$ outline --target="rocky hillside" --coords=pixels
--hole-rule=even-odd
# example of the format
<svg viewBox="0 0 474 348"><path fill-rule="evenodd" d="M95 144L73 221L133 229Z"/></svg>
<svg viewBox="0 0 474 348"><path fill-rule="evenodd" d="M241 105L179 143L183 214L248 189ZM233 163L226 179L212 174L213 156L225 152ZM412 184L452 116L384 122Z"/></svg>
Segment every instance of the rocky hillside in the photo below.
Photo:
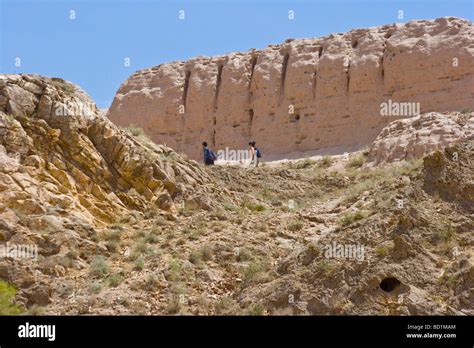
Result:
<svg viewBox="0 0 474 348"><path fill-rule="evenodd" d="M473 268L473 239L474 221L472 217L474 144L470 141L436 152L420 160L368 168L363 166L368 152L352 154L348 157L326 157L318 161L305 160L251 170L239 167L217 167L204 169L216 180L207 187L226 187L227 193L209 193L206 198L215 204L211 207L192 204L183 206L172 221L153 214L123 216L120 222L108 226L108 231L97 236L98 241L108 246L109 251L89 257L88 262L73 252L47 259L66 268L68 273L51 276L52 302L34 312L56 314L122 314L267 315L296 314L326 315L332 314L411 315L474 315Z"/></svg>
<svg viewBox="0 0 474 348"><path fill-rule="evenodd" d="M151 143L138 128L119 129L100 114L87 95L76 86L63 80L30 75L2 75L0 81L0 246L37 246L36 258L4 256L0 259L0 314L237 314L269 315L288 314L440 314L474 315L473 270L474 140L460 141L417 160L387 154L399 162L377 161L383 139L389 144L409 136L416 128L422 140L430 138L424 132L449 136L442 125L467 125L472 114L426 115L417 120L389 125L371 149L340 156L301 160L249 169L238 166L204 167L185 159L169 148Z"/></svg>
<svg viewBox="0 0 474 348"><path fill-rule="evenodd" d="M48 302L51 289L47 286L36 288L52 275L65 274L68 268L53 261L48 257L62 257L74 250L79 268L88 259L100 254L108 253L106 245L97 240L103 228L134 212L162 215L171 219L177 210L176 204L190 199L209 178L196 163L185 160L169 148L148 141L142 137L136 137L118 128L100 114L92 101L79 87L61 79L53 79L32 75L0 75L0 242L18 245L37 245L39 255L46 261L38 264L29 260L19 261L8 258L0 260L0 277L9 280L24 290L23 301L28 304Z"/></svg>
<svg viewBox="0 0 474 348"><path fill-rule="evenodd" d="M381 116L381 103L400 102L417 103L420 113L432 112L457 111L467 108L474 109L474 30L471 21L460 18L447 17L434 20L422 20L357 30L312 39L290 39L279 45L271 45L264 49L213 57L197 57L184 62L173 62L138 71L122 84L107 115L114 122L123 126L134 124L142 128L156 143L164 143L197 159L200 155L198 144L205 139L216 149L243 149L250 139L254 139L264 151L267 159L312 152L340 153L368 146L388 123L403 116L415 116L396 113L390 116Z"/></svg>
<svg viewBox="0 0 474 348"><path fill-rule="evenodd" d="M259 285L249 286L238 295L240 303L252 303L258 298L266 311L273 313L327 315L347 314L424 315L474 315L473 242L474 220L472 216L474 195L474 139L425 156L422 161L401 162L394 166L381 166L376 169L355 169L361 162L352 160L347 163L346 170L331 172L322 181L339 179L338 190L326 189L320 203L313 203L299 213L306 236L285 235L294 246L286 257L282 257L271 270L273 281L259 281ZM311 173L318 167L317 163L304 166Z"/></svg>

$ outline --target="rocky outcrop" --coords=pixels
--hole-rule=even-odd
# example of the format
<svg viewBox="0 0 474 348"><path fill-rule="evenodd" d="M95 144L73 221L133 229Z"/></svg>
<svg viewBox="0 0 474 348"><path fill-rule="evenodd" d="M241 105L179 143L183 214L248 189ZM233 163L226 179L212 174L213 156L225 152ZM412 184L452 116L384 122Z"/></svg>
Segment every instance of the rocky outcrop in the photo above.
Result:
<svg viewBox="0 0 474 348"><path fill-rule="evenodd" d="M436 195L447 201L453 201L457 203L467 210L471 215L474 211L473 201L474 203L474 163L472 159L474 156L474 136L470 141L461 143L447 147L442 151L436 151L423 159L424 163L424 189L431 194Z"/></svg>
<svg viewBox="0 0 474 348"><path fill-rule="evenodd" d="M110 119L120 125L137 124L156 142L164 143L195 158L200 158L200 142L206 140L217 150L226 148L243 149L250 139L256 140L268 159L282 157L291 153L320 152L332 153L346 151L368 145L388 123L404 115L381 116L381 103L400 102L418 103L421 113L436 111L440 112L474 108L473 88L474 82L474 31L471 21L459 18L447 17L434 20L423 20L350 31L313 39L291 39L280 45L271 45L264 49L213 57L199 57L183 62L173 62L138 71L122 84L108 113Z"/></svg>
<svg viewBox="0 0 474 348"><path fill-rule="evenodd" d="M111 221L120 210L131 208L142 209L152 204L166 210L173 210L173 198L185 191L186 186L190 187L207 179L194 162L187 162L167 147L137 141L135 137L119 129L108 120L100 116L95 104L77 87L63 80L26 75L9 75L0 77L0 95L4 101L0 115L0 152L3 189L0 194L9 194L1 200L9 207L17 209L27 214L39 213L57 207L88 215L94 220Z"/></svg>
<svg viewBox="0 0 474 348"><path fill-rule="evenodd" d="M94 103L78 87L59 79L54 79L25 75L1 76L0 83L0 94L4 101L0 115L0 152L3 189L0 194L9 194L1 200L8 207L17 209L27 214L43 213L58 206L76 213L88 215L94 220L111 221L120 210L131 208L142 209L152 204L166 210L173 210L173 198L183 193L185 186L191 187L207 178L195 163L187 162L170 149L150 143L142 143L129 134L120 130L108 120L100 116Z"/></svg>
<svg viewBox="0 0 474 348"><path fill-rule="evenodd" d="M20 287L19 301L28 306L48 304L51 291L49 285L37 282L49 278L31 269L44 267L43 272L53 276L64 275L69 264L48 264L49 257L60 259L74 250L84 260L96 255L107 253L105 246L96 240L101 230L133 213L140 214L145 211L171 218L177 210L175 203L193 194L197 185L209 181L208 177L195 162L185 160L171 149L132 135L120 129L99 113L94 103L79 87L61 79L52 79L34 75L0 75L0 246L36 246L40 263L31 268L32 259L1 259L0 267L8 271L0 277ZM77 265L83 262L79 257Z"/></svg>
<svg viewBox="0 0 474 348"><path fill-rule="evenodd" d="M447 146L474 137L474 113L451 113L443 114L434 112L420 115L416 117L394 121L384 128L372 144L370 150L367 161L367 165L377 165L385 163L422 158L426 154L438 150L442 150Z"/></svg>

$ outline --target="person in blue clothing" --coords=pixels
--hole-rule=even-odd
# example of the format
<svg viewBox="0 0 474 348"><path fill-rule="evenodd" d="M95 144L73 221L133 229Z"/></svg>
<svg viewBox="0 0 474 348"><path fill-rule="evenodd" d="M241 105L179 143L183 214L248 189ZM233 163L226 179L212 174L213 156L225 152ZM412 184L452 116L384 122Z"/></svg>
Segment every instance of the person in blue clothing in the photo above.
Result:
<svg viewBox="0 0 474 348"><path fill-rule="evenodd" d="M214 162L217 158L212 150L209 149L208 146L207 142L202 142L203 150L204 164L207 165L214 165Z"/></svg>
<svg viewBox="0 0 474 348"><path fill-rule="evenodd" d="M260 150L256 147L256 142L254 141L250 142L249 143L250 150L250 155L251 161L250 159L249 167L258 167L260 160L261 156L262 158Z"/></svg>

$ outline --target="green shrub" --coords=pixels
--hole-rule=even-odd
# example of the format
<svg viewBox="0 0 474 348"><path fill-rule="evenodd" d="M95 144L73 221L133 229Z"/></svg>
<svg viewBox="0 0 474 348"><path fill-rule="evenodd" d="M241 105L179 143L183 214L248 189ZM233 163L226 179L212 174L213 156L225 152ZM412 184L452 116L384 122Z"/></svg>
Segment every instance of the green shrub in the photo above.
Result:
<svg viewBox="0 0 474 348"><path fill-rule="evenodd" d="M27 310L24 314L24 315L33 316L39 316L44 314L45 310L45 308L34 304L34 305L27 309Z"/></svg>
<svg viewBox="0 0 474 348"><path fill-rule="evenodd" d="M4 281L0 280L0 315L18 315L22 312L21 308L17 305L13 303L16 292L15 288Z"/></svg>
<svg viewBox="0 0 474 348"><path fill-rule="evenodd" d="M241 310L239 305L237 301L236 301L230 297L221 297L215 305L215 313L218 315L234 315L239 314Z"/></svg>
<svg viewBox="0 0 474 348"><path fill-rule="evenodd" d="M156 275L152 274L150 274L145 282L144 287L145 290L150 291L154 291L159 284L159 281Z"/></svg>
<svg viewBox="0 0 474 348"><path fill-rule="evenodd" d="M326 275L331 273L335 268L334 264L327 260L322 260L317 262L315 267L316 267L317 272L318 272L322 273Z"/></svg>
<svg viewBox="0 0 474 348"><path fill-rule="evenodd" d="M262 212L266 209L264 205L260 204L257 203L257 204L249 202L245 202L244 201L243 206L253 212Z"/></svg>
<svg viewBox="0 0 474 348"><path fill-rule="evenodd" d="M288 230L292 231L293 232L300 231L304 226L303 222L299 221L293 221L287 226Z"/></svg>
<svg viewBox="0 0 474 348"><path fill-rule="evenodd" d="M136 125L132 125L128 127L124 127L123 130L128 133L135 137L138 141L148 149L153 150L155 146L155 143L146 135L144 130ZM153 153L148 151L145 151L144 155L150 160L155 160L154 156L155 157ZM166 158L171 159L171 158L166 157Z"/></svg>
<svg viewBox="0 0 474 348"><path fill-rule="evenodd" d="M199 265L202 261L202 255L199 250L198 251L194 251L190 254L189 259L190 262L196 265Z"/></svg>
<svg viewBox="0 0 474 348"><path fill-rule="evenodd" d="M384 257L388 255L390 251L390 248L386 246L380 246L375 249L376 254L381 257Z"/></svg>
<svg viewBox="0 0 474 348"><path fill-rule="evenodd" d="M91 275L101 277L103 277L108 274L109 270L109 267L105 259L101 256L97 256L92 262L90 267L90 271Z"/></svg>
<svg viewBox="0 0 474 348"><path fill-rule="evenodd" d="M344 226L350 225L352 223L356 221L361 220L367 216L361 211L358 211L354 213L346 213L341 220L341 225Z"/></svg>
<svg viewBox="0 0 474 348"><path fill-rule="evenodd" d="M95 294L99 294L101 292L102 288L102 287L101 283L97 282L94 282L89 285L89 292Z"/></svg>
<svg viewBox="0 0 474 348"><path fill-rule="evenodd" d="M145 233L144 238L145 243L156 244L159 240L158 236L152 231Z"/></svg>
<svg viewBox="0 0 474 348"><path fill-rule="evenodd" d="M329 167L333 162L333 161L332 157L328 156L324 156L320 161L320 165L323 167Z"/></svg>
<svg viewBox="0 0 474 348"><path fill-rule="evenodd" d="M305 159L301 161L298 161L295 166L296 169L303 169L308 168L312 166L317 162L312 159L308 158Z"/></svg>
<svg viewBox="0 0 474 348"><path fill-rule="evenodd" d="M55 88L58 89L67 95L72 95L76 90L74 86L64 81L60 80L53 80L52 83Z"/></svg>
<svg viewBox="0 0 474 348"><path fill-rule="evenodd" d="M365 162L365 158L364 155L358 155L358 156L351 158L347 164L347 167L352 168L357 168L361 167L364 163Z"/></svg>
<svg viewBox="0 0 474 348"><path fill-rule="evenodd" d="M257 304L253 303L248 307L247 312L247 314L253 316L261 316L265 315L265 307L261 304Z"/></svg>
<svg viewBox="0 0 474 348"><path fill-rule="evenodd" d="M270 276L268 272L268 268L266 264L261 261L252 261L243 271L242 275L244 286L257 284L265 282L269 280Z"/></svg>
<svg viewBox="0 0 474 348"><path fill-rule="evenodd" d="M143 270L145 266L145 262L143 257L141 256L140 256L135 259L134 268L134 269L138 271L142 271Z"/></svg>
<svg viewBox="0 0 474 348"><path fill-rule="evenodd" d="M203 261L207 261L211 260L213 255L213 251L211 247L209 246L204 246L198 250L192 252L189 257L189 261L196 265L198 265Z"/></svg>
<svg viewBox="0 0 474 348"><path fill-rule="evenodd" d="M109 279L109 285L112 287L117 287L123 280L123 276L121 274L117 273L118 274L113 274Z"/></svg>
<svg viewBox="0 0 474 348"><path fill-rule="evenodd" d="M252 259L252 255L251 251L246 248L243 247L238 249L238 252L236 252L236 258L238 262L244 262L248 261Z"/></svg>
<svg viewBox="0 0 474 348"><path fill-rule="evenodd" d="M123 127L125 128L123 129L132 135L136 137L145 135L145 133L143 129L139 127L134 125L131 125L127 127Z"/></svg>

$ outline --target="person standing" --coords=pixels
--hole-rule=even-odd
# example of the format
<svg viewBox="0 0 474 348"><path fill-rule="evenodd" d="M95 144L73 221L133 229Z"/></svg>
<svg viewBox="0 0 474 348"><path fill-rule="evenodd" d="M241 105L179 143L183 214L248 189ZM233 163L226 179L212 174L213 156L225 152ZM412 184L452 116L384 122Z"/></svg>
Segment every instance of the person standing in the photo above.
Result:
<svg viewBox="0 0 474 348"><path fill-rule="evenodd" d="M214 165L214 162L217 158L212 150L209 149L208 146L207 142L202 142L203 150L204 164L207 165Z"/></svg>
<svg viewBox="0 0 474 348"><path fill-rule="evenodd" d="M250 156L251 160L249 164L249 167L258 167L260 161L261 155L260 149L256 148L256 142L254 141L251 142L249 142L250 152Z"/></svg>

